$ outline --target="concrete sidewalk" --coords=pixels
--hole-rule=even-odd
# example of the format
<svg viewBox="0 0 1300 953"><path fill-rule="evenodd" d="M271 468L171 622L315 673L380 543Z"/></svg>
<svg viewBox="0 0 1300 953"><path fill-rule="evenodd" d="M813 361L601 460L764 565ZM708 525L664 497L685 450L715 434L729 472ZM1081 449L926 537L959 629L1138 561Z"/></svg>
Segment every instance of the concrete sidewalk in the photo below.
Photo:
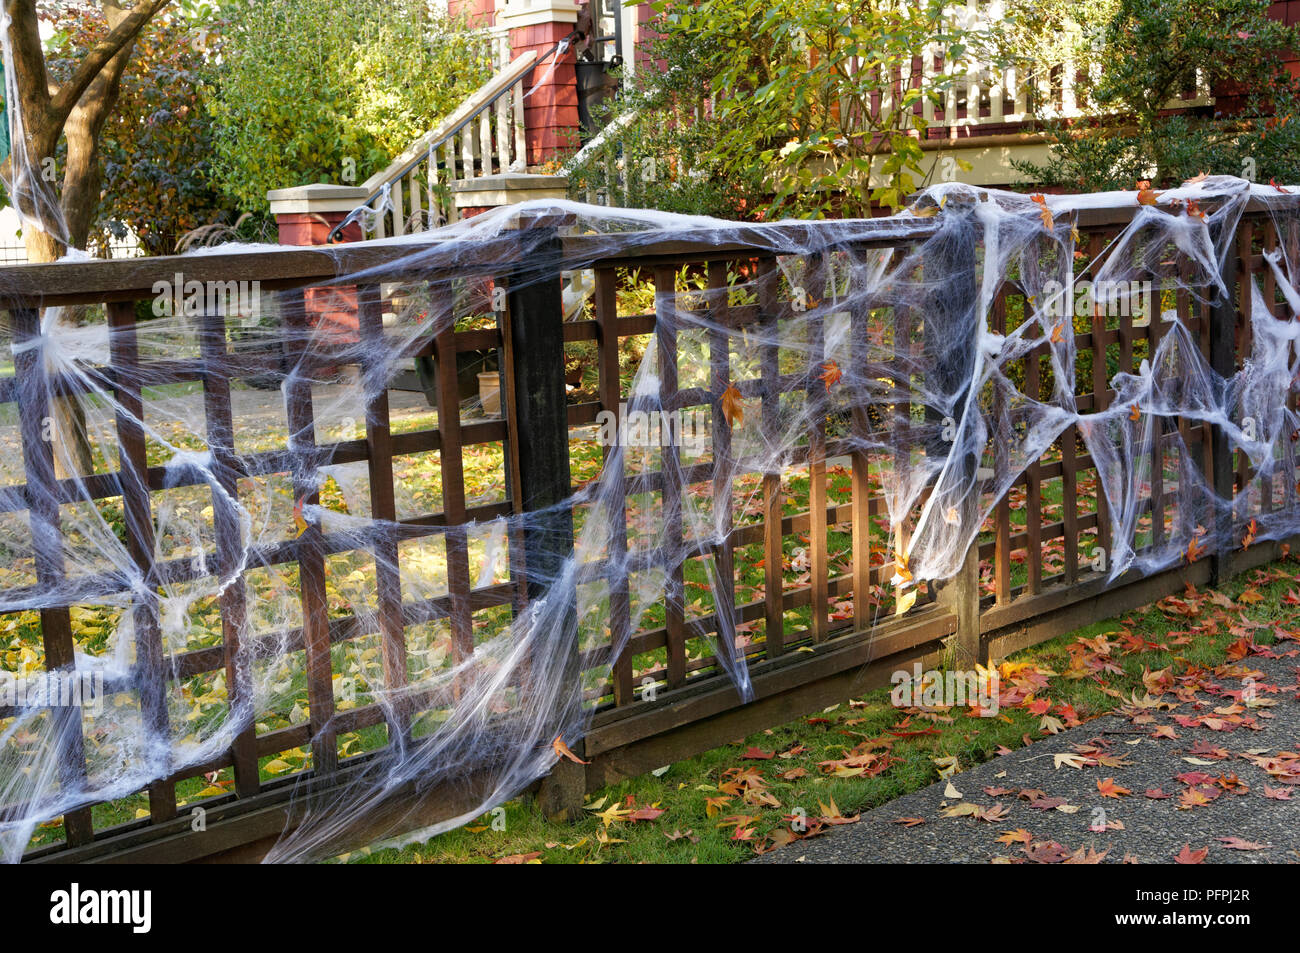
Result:
<svg viewBox="0 0 1300 953"><path fill-rule="evenodd" d="M1275 658L1253 655L1219 670L1195 696L1160 695L1161 707L1124 706L1118 712L1064 731L864 813L856 823L839 826L754 859L752 863L869 863L1112 862L1172 863L1186 844L1194 851L1208 849L1204 863L1300 863L1300 644L1283 640L1270 648ZM906 827L899 818L920 818L922 823Z"/></svg>

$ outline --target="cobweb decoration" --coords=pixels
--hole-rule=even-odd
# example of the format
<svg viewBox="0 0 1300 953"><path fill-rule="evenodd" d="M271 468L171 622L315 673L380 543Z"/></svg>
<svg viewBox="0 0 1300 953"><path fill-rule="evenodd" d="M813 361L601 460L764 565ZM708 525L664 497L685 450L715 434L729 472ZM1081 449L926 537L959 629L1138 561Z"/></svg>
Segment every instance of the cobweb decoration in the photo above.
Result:
<svg viewBox="0 0 1300 953"><path fill-rule="evenodd" d="M335 853L400 791L473 791L460 815L400 839L428 839L516 795L557 762L556 738L576 745L626 638L614 637L607 575L627 570L632 633L657 606L681 609L684 596L664 567L701 559L714 605L724 605L731 580L716 554L761 491L745 474L783 474L834 421L841 446L870 460L884 493L897 613L928 583L955 575L993 509L1021 474L1074 425L1095 462L1110 524L1108 576L1152 572L1236 545L1245 522L1260 541L1300 533L1294 485L1297 265L1290 244L1265 257L1289 313L1275 318L1257 282L1246 293L1250 346L1238 371L1222 376L1168 302L1185 295L1203 308L1223 305L1225 264L1246 205L1267 210L1281 235L1297 226L1293 197L1236 179L1213 176L1135 204L1133 194L1033 197L951 184L927 189L908 212L886 219L760 225L562 202L519 205L398 241L411 251L381 271L335 274L317 290L384 281L384 335L346 334L288 313L172 313L115 325L57 306L13 317L14 400L0 420L6 446L18 447L32 409L71 400L76 411L53 419L53 465L67 477L63 499L15 499L13 488L32 484L32 459L0 454L0 540L11 580L0 592L0 618L24 620L67 605L95 623L94 648L79 650L70 664L112 686L109 704L83 714L80 735L42 704L0 710L0 854L17 862L39 826L88 804L124 799L162 779L219 761L275 711L332 745L347 711L322 721L303 702L303 586L293 555L298 545L324 545L336 600L362 633L383 630L381 589L397 585L403 604L442 607L405 620L406 658L386 658L378 635L339 640L334 650L360 673L358 702L383 707L384 746L345 770L346 785L320 801L303 784L299 823L272 848L268 861L301 861ZM373 515L365 463L344 451L365 432L364 411L429 340L488 309L485 260L522 245L522 260L554 253L548 230L517 227L528 218L564 222L557 269L578 273L603 257L672 238L701 252L724 243L745 250L752 264L728 269L728 283L657 294L655 321L677 339L676 355L651 345L629 384L629 407L657 411L666 376L727 418L705 428L695 460L713 461L715 482L735 488L729 505L689 493L629 504L628 480L685 463L659 446L612 447L597 478L559 508L471 521L460 531L415 535L405 517L431 511L447 486L397 479L396 521ZM1078 408L1074 313L1079 212L1132 205L1135 213L1089 266L1096 286L1151 282L1162 335L1137 372L1114 375L1107 407ZM450 635L449 565L460 560L479 590L508 580L520 537L573 519L573 556L556 564L521 611L504 613L466 645ZM214 433L201 392L153 387L145 362L206 362L255 331L257 347L284 355L275 380L232 389L230 434ZM124 533L103 499L104 474L132 475L118 434L136 431L165 479L149 513ZM1251 481L1231 499L1219 494L1179 427L1186 420L1213 426L1251 463ZM33 534L51 531L41 514L56 514L63 570L56 586L40 586ZM0 657L11 685L37 680L45 667L37 626L28 642ZM743 698L752 696L747 656L733 638L711 638L714 655ZM223 668L193 674L181 660L237 641L237 686ZM1052 387L1032 396L1014 369L1046 342ZM1005 285L1024 297L1024 319L1009 331L994 318ZM125 347L142 355L138 380L105 371ZM219 609L240 605L244 628L210 637ZM776 400L760 384L773 362L788 385ZM84 435L97 471L84 474L72 449ZM207 254L266 249L229 245L180 257L178 270ZM709 355L726 350L730 379L713 379ZM164 654L147 656L144 626L156 626ZM283 450L284 472L250 464ZM292 408L305 393L313 411L304 424ZM1163 524L1151 525L1153 493L1162 495ZM313 486L290 459L311 457ZM258 386L278 387L286 399L268 401ZM71 756L85 759L81 775L65 770ZM328 429L333 452L316 446Z"/></svg>

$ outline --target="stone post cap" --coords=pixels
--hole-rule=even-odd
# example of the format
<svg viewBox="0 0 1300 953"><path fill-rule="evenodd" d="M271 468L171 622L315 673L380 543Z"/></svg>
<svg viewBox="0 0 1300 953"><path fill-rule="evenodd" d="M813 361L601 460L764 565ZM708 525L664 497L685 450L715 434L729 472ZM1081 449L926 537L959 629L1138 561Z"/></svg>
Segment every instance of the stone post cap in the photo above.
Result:
<svg viewBox="0 0 1300 953"><path fill-rule="evenodd" d="M268 191L267 197L272 215L350 212L363 203L369 193L364 187L318 183Z"/></svg>
<svg viewBox="0 0 1300 953"><path fill-rule="evenodd" d="M568 197L568 178L564 176L524 173L504 173L474 178L457 180L451 184L456 208L488 208L515 204L536 199L563 199Z"/></svg>

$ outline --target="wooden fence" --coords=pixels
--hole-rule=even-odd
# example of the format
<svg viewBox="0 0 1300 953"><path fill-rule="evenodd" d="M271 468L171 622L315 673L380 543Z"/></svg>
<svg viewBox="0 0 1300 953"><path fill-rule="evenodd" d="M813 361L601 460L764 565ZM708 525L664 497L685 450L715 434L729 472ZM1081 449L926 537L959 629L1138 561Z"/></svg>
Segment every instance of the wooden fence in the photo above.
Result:
<svg viewBox="0 0 1300 953"><path fill-rule="evenodd" d="M311 387L291 383L286 394L292 443L283 451L236 453L230 382L267 371L269 358L234 350L219 314L199 319L199 359L146 362L135 345L135 302L151 299L158 280L256 281L279 296L283 321L305 322L304 287L365 273L356 295L361 336L381 341L383 282L448 276L410 274L410 257L427 243L207 254L190 258L64 263L0 269L15 346L39 337L39 308L103 304L114 333L111 360L95 374L117 391L121 470L83 479L93 496L123 500L132 556L151 579L183 580L189 560L154 564L152 496L176 480L146 460L139 383L200 382L209 447L233 479L287 471L296 495L314 502L321 465L365 462L373 518L398 521L409 539L438 534L447 540L449 593L417 602L401 592L397 552L378 562L378 625L389 688L406 678L404 627L435 618L449 620L458 652L472 652L475 614L502 605L518 611L542 589L536 573L564 556L573 536L559 524L524 541L532 579L513 565L510 582L475 588L464 554L467 524L550 507L571 497L570 440L588 440L598 414L628 400L620 382L620 341L643 335L659 353L664 408L700 407L711 416L715 436L729 433L717 395L731 377L725 333L711 340L708 391L678 389L675 333L653 313L621 313L619 288L650 275L659 308L672 307L683 274L718 292L740 268L760 287L758 304L730 307L725 294L703 297L720 326L778 321L791 307L778 296L775 262L739 231L674 238L566 236L554 231L545 243L508 234L485 244L477 266L457 276L499 280L512 289L493 329L446 329L415 342L409 356L433 356L441 368L455 368L458 352L496 350L502 371L502 417L461 418L455 373L440 374L437 428L394 434L384 388L366 406L365 438L316 443ZM609 586L612 637L627 643L604 683L588 691L593 720L580 749L589 766L562 762L540 793L556 814L582 794L888 683L890 673L941 657L986 660L1277 556L1278 544L1262 544L1146 577L1131 573L1111 584L1087 562L1095 540L1107 546L1108 519L1095 484L1096 468L1071 427L998 504L960 574L900 616L879 618L878 594L889 572L873 532L887 513L863 452L818 426L792 467L808 479L808 508L791 513L790 473L754 473L761 512L734 524L716 553L721 595L705 612L690 610L684 589L689 547L668 567L663 620L631 632L627 576L596 567L578 581ZM30 862L254 860L309 808L325 806L371 756L340 757L337 736L391 718L377 704L335 711L330 647L372 634L353 617L331 617L324 594L324 557L342 544L313 526L259 556L268 563L296 564L301 583L302 621L287 643L306 652L310 721L264 733L249 724L219 759L179 769L148 787L148 816L100 829L91 803L65 814L60 842L28 851ZM18 348L15 375L0 379L0 404L18 404L26 483L0 489L0 512L30 511L45 659L51 670L72 665L74 642L68 607L43 605L40 595L64 581L59 504L75 499L75 483L58 479L41 427L53 391L36 348ZM249 609L234 587L221 600L223 644L170 656L159 635L158 604L138 602L134 610L143 709L154 730L165 731L167 680L225 669L233 707L244 688L235 662ZM1079 355L1092 355L1092 376L1078 381L1080 411L1107 407L1113 370L1131 370L1165 330L1161 319L1097 318L1075 338ZM479 803L470 777L448 786L398 791L353 838L452 817ZM1212 308L1179 291L1176 306L1215 369L1228 376L1250 339L1236 299ZM675 448L665 448L660 470L607 476L626 483L628 496L653 490L667 501L694 489L730 502L733 487L710 463L683 465ZM399 519L394 504L394 460L438 450L444 492L441 510ZM1226 274L1243 302L1265 252L1298 236L1277 234L1268 215L1252 207L1240 224ZM1224 495L1248 482L1247 466L1208 425L1182 420L1177 430ZM506 501L476 505L466 499L463 452L489 442L506 448ZM232 768L234 790L205 800L206 829L197 833L175 797L178 782ZM584 320L562 321L560 262L590 263L596 277L593 311ZM737 383L767 419L782 391L808 387L807 375L781 375L772 353L756 379ZM566 400L563 348L595 347L596 399ZM1132 208L1080 212L1084 256L1096 255L1130 218ZM710 652L697 648L708 634L748 662L755 698L745 704ZM908 232L865 229L851 250L906 246L934 235L935 220L919 218ZM311 746L310 778L270 778L260 768L268 758L296 746ZM239 537L229 507L214 493L215 566L234 560ZM758 547L764 556L761 598L736 596L737 560L751 560ZM1011 280L998 291L993 318L998 331L1017 321L1024 292ZM82 771L80 725L68 719L61 772L72 785ZM1021 366L1026 394L1042 394L1046 339ZM782 569L794 547L807 547L808 577L791 582ZM338 360L324 348L291 356L312 368ZM800 245L815 248L820 224L795 225ZM850 541L846 552L830 552L827 536L838 531ZM714 436L719 460L731 453L727 437ZM1267 277L1264 296L1276 306L1278 291ZM1158 488L1150 505L1158 525L1162 504Z"/></svg>

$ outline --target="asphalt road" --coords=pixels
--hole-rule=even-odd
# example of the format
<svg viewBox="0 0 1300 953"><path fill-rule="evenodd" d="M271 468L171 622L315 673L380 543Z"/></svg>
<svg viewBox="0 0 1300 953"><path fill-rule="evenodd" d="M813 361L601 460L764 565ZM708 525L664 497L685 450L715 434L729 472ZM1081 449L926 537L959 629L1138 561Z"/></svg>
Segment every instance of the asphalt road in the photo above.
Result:
<svg viewBox="0 0 1300 953"><path fill-rule="evenodd" d="M1234 699L1201 691L1194 702L1180 702L1171 693L1161 697L1173 710L1130 711L1140 722L1116 713L1064 731L864 813L856 824L842 825L754 859L752 863L965 863L1057 861L1069 856L1101 858L1101 862L1171 863L1184 847L1208 850L1204 863L1300 863L1300 644L1285 641L1273 647L1279 658L1251 657L1238 664L1254 671L1256 698L1277 703L1248 708L1237 716L1243 723L1215 718L1214 707L1234 705ZM964 803L997 812L987 821L977 816L944 817L941 810ZM1131 794L1103 798L1097 784L1108 777ZM1209 716L1217 730L1201 725L1185 728L1175 717ZM1228 676L1217 679L1221 691L1242 691L1243 678ZM1019 828L1031 833L1029 842L999 842L998 838ZM1055 754L1081 754L1085 766L1056 765ZM1219 839L1232 836L1264 849L1235 850ZM1151 737L1157 725L1171 725L1177 739ZM910 828L896 822L903 817L924 819ZM1290 795L1290 801L1265 796L1266 785L1277 796ZM1122 763L1095 763L1100 755ZM1169 794L1168 798L1148 797L1147 792ZM1195 788L1208 803L1193 795L1183 798Z"/></svg>

